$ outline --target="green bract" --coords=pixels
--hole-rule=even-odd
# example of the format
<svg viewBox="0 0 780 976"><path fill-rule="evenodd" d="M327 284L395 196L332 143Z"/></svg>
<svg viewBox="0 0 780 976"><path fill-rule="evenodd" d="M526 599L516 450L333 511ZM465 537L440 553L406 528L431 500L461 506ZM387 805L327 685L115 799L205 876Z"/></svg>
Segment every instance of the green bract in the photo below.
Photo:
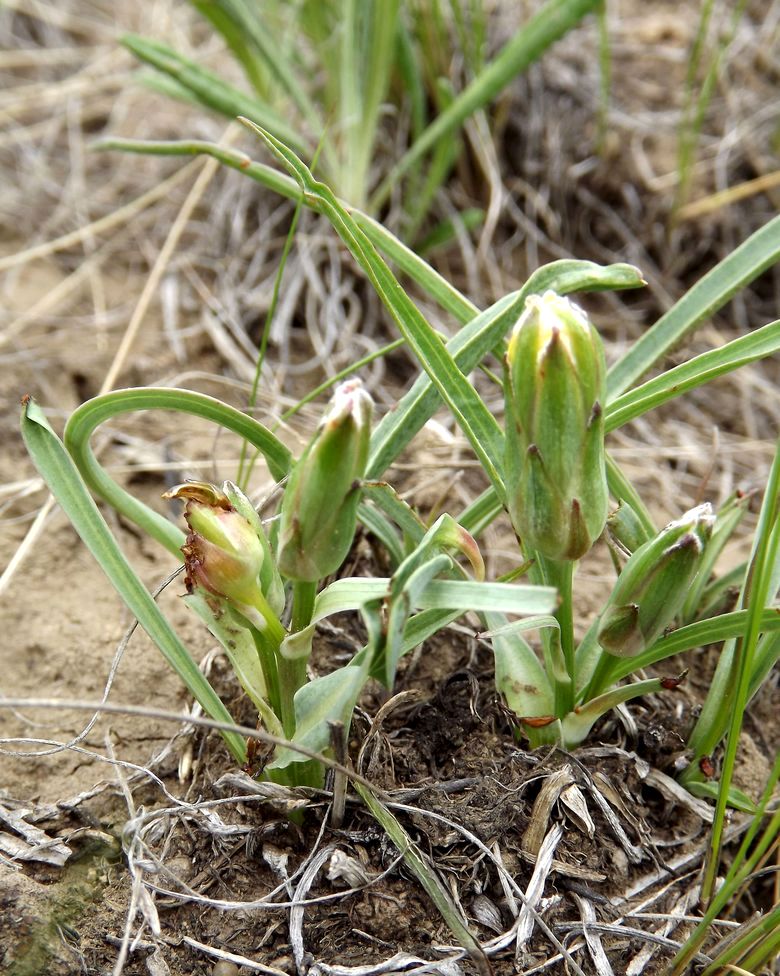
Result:
<svg viewBox="0 0 780 976"><path fill-rule="evenodd" d="M348 553L354 536L362 478L366 468L371 431L372 400L358 379L341 384L334 394L314 436L290 476L282 504L279 542L278 565L283 575L295 581L316 581L336 571Z"/></svg>
<svg viewBox="0 0 780 976"><path fill-rule="evenodd" d="M279 627L278 616L284 604L281 582L274 568L269 547L258 518L250 502L234 484L225 481L222 491L205 482L191 482L173 487L164 497L186 500L185 519L190 530L182 550L185 557L187 589L192 593L199 586L214 596L223 598L259 629L264 631L270 624Z"/></svg>
<svg viewBox="0 0 780 976"><path fill-rule="evenodd" d="M633 656L643 651L662 634L678 613L699 570L705 546L711 535L715 520L710 504L706 503L689 511L678 520L671 522L653 539L638 548L629 559L619 577L599 625L598 640L601 646L610 653L623 656Z"/></svg>
<svg viewBox="0 0 780 976"><path fill-rule="evenodd" d="M505 468L508 512L526 550L535 550L554 560L577 560L586 553L604 529L608 506L602 407L605 391L605 363L602 342L584 312L565 298L548 291L543 296L531 296L511 336L507 353L505 390L507 417Z"/></svg>

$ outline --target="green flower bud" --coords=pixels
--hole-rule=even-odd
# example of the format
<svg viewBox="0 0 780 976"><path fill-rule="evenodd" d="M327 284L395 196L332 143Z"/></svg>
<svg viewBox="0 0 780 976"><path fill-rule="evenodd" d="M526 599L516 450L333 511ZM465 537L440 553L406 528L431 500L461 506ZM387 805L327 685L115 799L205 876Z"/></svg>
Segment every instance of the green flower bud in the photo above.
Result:
<svg viewBox="0 0 780 976"><path fill-rule="evenodd" d="M687 593L699 570L705 546L712 533L715 520L710 504L706 503L689 511L678 520L671 522L654 538L638 548L628 560L617 581L599 626L598 641L608 653L623 656L634 656L649 647L673 621L683 605Z"/></svg>
<svg viewBox="0 0 780 976"><path fill-rule="evenodd" d="M607 517L608 497L605 467L603 404L605 393L605 362L602 341L583 311L563 297L549 291L542 296L530 296L509 340L505 371L506 427L505 479L507 488L507 506L513 525L525 547L557 560L575 560L584 555L602 532Z"/></svg>
<svg viewBox="0 0 780 976"><path fill-rule="evenodd" d="M354 537L361 484L367 462L371 429L372 401L359 380L351 380L337 388L319 424L317 431L292 471L282 500L279 535L278 566L283 575L295 581L316 581L336 571L347 555Z"/></svg>
<svg viewBox="0 0 780 976"><path fill-rule="evenodd" d="M189 593L200 587L214 596L224 599L262 631L270 624L275 630L279 628L278 616L284 606L281 580L273 565L270 549L256 512L250 502L235 485L225 481L223 491L205 482L188 482L165 493L164 497L186 500L184 516L190 530L182 550L187 574L185 580Z"/></svg>
<svg viewBox="0 0 780 976"><path fill-rule="evenodd" d="M643 544L649 541L649 534L635 512L627 502L620 500L617 509L608 516L606 525L610 535L621 544L628 553L632 553Z"/></svg>

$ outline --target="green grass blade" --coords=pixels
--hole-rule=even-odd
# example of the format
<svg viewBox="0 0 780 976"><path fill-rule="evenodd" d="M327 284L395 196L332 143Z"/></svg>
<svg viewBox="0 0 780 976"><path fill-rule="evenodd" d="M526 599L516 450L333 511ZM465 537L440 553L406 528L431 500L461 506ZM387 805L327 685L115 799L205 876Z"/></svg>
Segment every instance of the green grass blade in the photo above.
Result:
<svg viewBox="0 0 780 976"><path fill-rule="evenodd" d="M295 715L295 731L290 743L299 745L316 752L326 752L330 744L331 729L329 723L339 721L348 729L357 700L368 677L367 667L353 663L306 683L296 692L294 701ZM306 756L289 747L278 750L269 769L283 769L293 763L307 762Z"/></svg>
<svg viewBox="0 0 780 976"><path fill-rule="evenodd" d="M291 151L272 136L250 122L249 124L300 183L305 195L318 201L324 213L362 268L393 318L419 363L427 372L467 438L500 497L504 494L502 475L503 434L497 422L466 377L458 368L441 340L405 292L358 224L338 201L326 185L316 180L306 166Z"/></svg>
<svg viewBox="0 0 780 976"><path fill-rule="evenodd" d="M211 143L197 140L179 141L149 141L111 138L97 141L92 149L104 151L119 151L144 154L182 156L207 155L217 159L223 164L240 172L269 189L291 200L298 201L303 195L297 181L269 166L252 160L244 153ZM480 310L411 249L400 241L378 222L364 213L353 209L352 217L372 243L423 289L426 294L462 323L469 322ZM321 211L315 200L307 199L303 202L316 213Z"/></svg>
<svg viewBox="0 0 780 976"><path fill-rule="evenodd" d="M702 897L706 902L710 899L719 865L726 811L727 797L736 763L739 735L748 701L752 668L761 629L761 619L768 602L774 597L770 587L780 545L780 444L779 440L768 482L756 532L756 543L751 558L746 588L742 598L748 614L744 633L738 643L734 674L736 687L731 704L731 714L720 781L720 788L710 840L710 851L702 884Z"/></svg>
<svg viewBox="0 0 780 976"><path fill-rule="evenodd" d="M780 349L780 319L732 341L721 347L704 353L656 377L618 397L607 406L605 417L606 431L610 432L662 404L745 365L773 354Z"/></svg>
<svg viewBox="0 0 780 976"><path fill-rule="evenodd" d="M541 294L550 289L562 294L580 291L618 290L638 287L644 284L640 272L631 265L617 264L604 267L585 261L563 260L546 265L534 272L520 291L505 296L488 309L475 317L447 343L446 350L462 374L467 374L477 367L487 353L495 347L514 324L524 308L526 299L530 294ZM373 433L367 471L369 477L380 477L441 404L441 397L433 378L422 374L393 410L382 419Z"/></svg>
<svg viewBox="0 0 780 976"><path fill-rule="evenodd" d="M233 719L130 566L84 485L72 460L48 423L42 411L32 400L24 405L21 422L22 436L33 462L77 532L127 606L206 713L217 721L233 723ZM246 762L246 749L243 737L225 730L223 736L235 760L239 763Z"/></svg>
<svg viewBox="0 0 780 976"><path fill-rule="evenodd" d="M284 46L278 43L278 37L261 20L260 9L257 3L248 3L244 0L218 0L231 10L231 15L254 47L257 53L266 63L271 77L291 98L310 127L313 141L320 142L324 129L323 119L317 107L298 80L301 73L287 56ZM326 157L330 151L326 148Z"/></svg>
<svg viewBox="0 0 780 976"><path fill-rule="evenodd" d="M358 508L358 519L365 529L374 535L379 542L383 545L388 555L393 568L397 567L403 559L405 555L404 549L398 533L382 513L372 506L361 504Z"/></svg>
<svg viewBox="0 0 780 976"><path fill-rule="evenodd" d="M703 917L672 961L668 971L671 976L682 976L690 971L690 962L700 945L711 932L712 923L747 880L770 848L776 844L780 829L780 810L775 809L761 836L757 836L775 794L775 788L780 777L780 754L778 754L760 800L756 806L756 812L733 859L724 881L715 894Z"/></svg>
<svg viewBox="0 0 780 976"><path fill-rule="evenodd" d="M125 35L121 42L135 57L171 77L180 85L190 91L200 104L231 119L243 115L256 120L300 151L309 154L313 151L311 145L307 142L266 104L244 93L223 81L220 77L210 72L163 44L134 35Z"/></svg>
<svg viewBox="0 0 780 976"><path fill-rule="evenodd" d="M211 0L190 0L191 5L203 16L222 37L243 69L246 77L259 97L265 98L267 94L267 77L252 45L248 40L246 32L232 14L230 3Z"/></svg>
<svg viewBox="0 0 780 976"><path fill-rule="evenodd" d="M437 116L389 173L370 201L369 210L375 213L387 198L393 186L433 148L438 141L460 127L467 118L494 99L512 79L541 57L548 47L578 24L585 15L595 8L599 0L549 0L502 49L498 54L452 103L446 110Z"/></svg>
<svg viewBox="0 0 780 976"><path fill-rule="evenodd" d="M543 586L436 579L429 582L415 602L420 609L457 609L501 613L508 613L520 615L550 615L555 608L557 601L557 590L552 587Z"/></svg>
<svg viewBox="0 0 780 976"><path fill-rule="evenodd" d="M187 413L207 419L238 434L260 451L266 459L272 476L280 481L288 473L292 460L289 450L264 426L247 415L211 397L190 391L159 388L144 388L117 391L94 398L80 406L71 416L65 428L65 444L89 488L146 531L178 557L184 534L166 518L138 500L118 485L99 464L90 446L90 437L100 424L122 413L154 409L167 409Z"/></svg>
<svg viewBox="0 0 780 976"><path fill-rule="evenodd" d="M356 172L355 183L361 188L360 205L364 203L367 188L369 169L373 156L377 128L383 103L387 96L391 73L396 57L397 46L396 37L399 14L399 0L377 0L371 5L363 4L363 17L368 19L367 28L359 42L362 59L363 93L358 141L353 152L354 167Z"/></svg>
<svg viewBox="0 0 780 976"><path fill-rule="evenodd" d="M612 402L635 382L675 345L726 303L732 297L780 259L780 216L777 216L752 235L703 277L666 313L632 345L628 353L611 368L608 374L608 403Z"/></svg>
<svg viewBox="0 0 780 976"><path fill-rule="evenodd" d="M445 887L395 816L372 792L356 781L354 787L373 816L388 835L399 851L408 869L412 872L428 895L458 942L468 953L481 976L490 976L491 970L483 951L471 932L461 913L455 905Z"/></svg>
<svg viewBox="0 0 780 976"><path fill-rule="evenodd" d="M616 681L678 653L735 638L744 633L747 620L747 610L737 610L726 614L689 624L663 636L649 648L633 658L614 658L615 668L611 675L612 679ZM780 613L774 609L766 609L761 616L758 626L761 632L770 634L780 631Z"/></svg>

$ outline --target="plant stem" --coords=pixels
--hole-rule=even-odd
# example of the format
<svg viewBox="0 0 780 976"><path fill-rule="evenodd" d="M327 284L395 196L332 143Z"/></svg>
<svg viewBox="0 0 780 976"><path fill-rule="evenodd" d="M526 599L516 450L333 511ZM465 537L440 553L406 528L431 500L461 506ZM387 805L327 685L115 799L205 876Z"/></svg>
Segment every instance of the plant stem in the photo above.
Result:
<svg viewBox="0 0 780 976"><path fill-rule="evenodd" d="M575 651L572 602L572 587L574 563L567 560L563 561L544 559L544 571L548 584L556 587L559 593L560 603L554 615L559 622L560 630L557 640L564 671L559 674L560 668L556 669L555 686L556 716L562 719L575 708Z"/></svg>
<svg viewBox="0 0 780 976"><path fill-rule="evenodd" d="M612 677L615 663L615 658L602 650L598 659L591 678L583 692L581 698L582 702L587 702L605 692L614 681Z"/></svg>
<svg viewBox="0 0 780 976"><path fill-rule="evenodd" d="M307 657L287 658L280 654L278 658L278 666L280 689L280 716L285 734L289 739L295 734L295 724L294 698L296 691L306 682L306 673ZM291 625L291 633L296 633L308 626L311 622L314 606L317 584L313 582L294 582L293 587L293 599Z"/></svg>

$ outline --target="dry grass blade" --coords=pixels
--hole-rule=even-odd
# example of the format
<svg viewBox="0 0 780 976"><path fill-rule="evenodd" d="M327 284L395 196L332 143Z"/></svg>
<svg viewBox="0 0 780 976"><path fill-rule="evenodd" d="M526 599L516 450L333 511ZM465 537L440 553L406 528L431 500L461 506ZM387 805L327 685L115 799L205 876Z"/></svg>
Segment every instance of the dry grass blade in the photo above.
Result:
<svg viewBox="0 0 780 976"><path fill-rule="evenodd" d="M91 237L116 228L134 218L141 211L167 196L179 183L183 182L202 166L199 160L194 160L183 167L134 200L101 218L72 232L55 239L0 258L0 271L4 271L83 243Z"/></svg>
<svg viewBox="0 0 780 976"><path fill-rule="evenodd" d="M516 958L519 962L534 929L536 920L536 912L542 897L546 883L552 867L555 851L563 835L563 828L557 823L549 831L544 838L537 853L537 858L532 874L525 892L525 896L517 921L517 937Z"/></svg>
<svg viewBox="0 0 780 976"><path fill-rule="evenodd" d="M297 971L302 976L309 970L306 959L303 937L304 907L295 903L305 899L320 870L329 859L337 848L328 846L318 852L316 856L311 859L294 892L293 899L293 906L290 910L290 919L289 930L290 942Z"/></svg>
<svg viewBox="0 0 780 976"><path fill-rule="evenodd" d="M64 843L51 837L43 830L28 822L25 816L30 812L24 809L15 810L0 797L0 822L13 832L0 831L0 850L11 859L8 863L32 861L48 864L55 867L62 867L72 854L72 850Z"/></svg>
<svg viewBox="0 0 780 976"><path fill-rule="evenodd" d="M574 898L579 908L581 914L584 937L596 971L599 976L615 976L598 932L592 927L597 921L595 910L592 903L587 899L573 892Z"/></svg>
<svg viewBox="0 0 780 976"><path fill-rule="evenodd" d="M245 956L205 944L187 935L182 935L182 941L194 949L212 958L233 964L242 967L251 972L258 972L268 976L290 976L285 971L260 963Z"/></svg>
<svg viewBox="0 0 780 976"><path fill-rule="evenodd" d="M698 901L699 889L695 886L683 894L670 909L669 915L660 929L656 934L666 937L670 936L681 923L682 919ZM639 951L630 961L627 967L625 976L641 976L657 951L657 945L649 944Z"/></svg>
<svg viewBox="0 0 780 976"><path fill-rule="evenodd" d="M549 829L549 821L552 811L562 792L569 786L574 784L575 780L573 768L568 763L545 778L534 804L529 824L523 836L522 848L525 852L534 855L538 855Z"/></svg>

